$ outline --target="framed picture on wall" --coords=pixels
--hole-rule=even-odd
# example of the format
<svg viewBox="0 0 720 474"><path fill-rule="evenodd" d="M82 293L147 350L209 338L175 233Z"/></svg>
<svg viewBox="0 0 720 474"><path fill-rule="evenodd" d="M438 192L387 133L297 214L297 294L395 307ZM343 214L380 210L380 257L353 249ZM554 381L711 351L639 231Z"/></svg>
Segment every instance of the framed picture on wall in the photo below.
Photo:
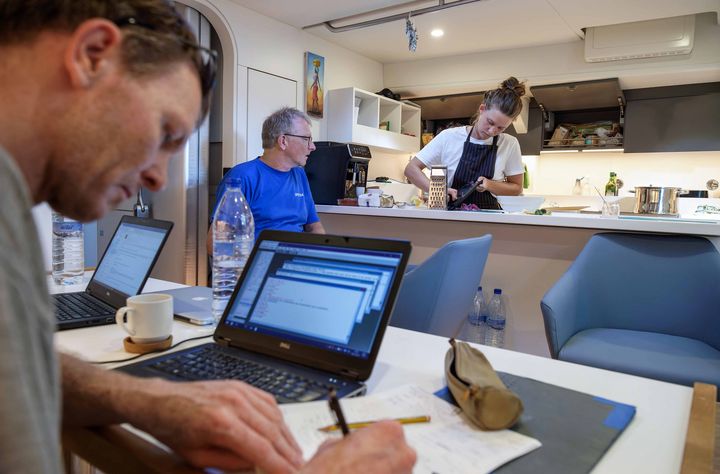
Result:
<svg viewBox="0 0 720 474"><path fill-rule="evenodd" d="M305 79L306 113L311 116L321 118L323 117L324 103L324 65L325 61L324 57L318 55L310 52L305 52Z"/></svg>

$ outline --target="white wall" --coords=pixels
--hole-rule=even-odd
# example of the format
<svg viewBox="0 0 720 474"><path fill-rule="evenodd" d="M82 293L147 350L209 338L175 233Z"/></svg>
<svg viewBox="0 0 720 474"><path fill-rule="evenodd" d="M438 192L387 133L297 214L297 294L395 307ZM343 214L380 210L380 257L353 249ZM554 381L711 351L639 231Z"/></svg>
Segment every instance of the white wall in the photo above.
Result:
<svg viewBox="0 0 720 474"><path fill-rule="evenodd" d="M389 64L384 65L384 81L386 87L410 97L426 97L436 95L487 90L511 75L528 81L528 85L536 85L618 77L622 88L626 89L692 83L720 81L720 28L715 14L708 13L696 16L695 46L691 54L684 56L617 61L598 63L587 63L584 59L584 42L580 40L570 43L506 50Z"/></svg>
<svg viewBox="0 0 720 474"><path fill-rule="evenodd" d="M247 68L254 69L293 80L298 83L298 107L304 110L304 52L309 51L325 57L324 93L331 89L353 86L372 91L380 90L383 86L382 65L374 61L309 34L299 29L282 23L226 0L183 0L189 5L201 11L211 22L216 30L228 28L234 42L237 68L236 81L237 87L234 100L227 100L224 105L234 107L237 117L233 139L239 143L233 148L222 148L225 156L229 151L236 155L229 162L227 156L222 157L225 166L242 160L246 142ZM316 140L326 140L326 118L313 120L313 135ZM225 61L232 61L228 49L223 42Z"/></svg>

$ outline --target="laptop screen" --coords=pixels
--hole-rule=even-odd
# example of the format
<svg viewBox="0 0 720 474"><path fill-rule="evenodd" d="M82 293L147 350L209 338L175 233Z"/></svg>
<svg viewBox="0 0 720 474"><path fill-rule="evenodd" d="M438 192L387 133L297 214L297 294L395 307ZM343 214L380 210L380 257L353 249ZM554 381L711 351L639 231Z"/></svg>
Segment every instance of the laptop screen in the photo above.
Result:
<svg viewBox="0 0 720 474"><path fill-rule="evenodd" d="M370 356L386 306L389 302L394 277L398 271L404 255L400 252L351 248L329 245L261 240L241 285L225 315L224 325L301 343L347 356L366 359Z"/></svg>
<svg viewBox="0 0 720 474"><path fill-rule="evenodd" d="M121 221L93 277L93 281L126 295L134 295L138 293L163 244L169 229L161 227L156 227Z"/></svg>

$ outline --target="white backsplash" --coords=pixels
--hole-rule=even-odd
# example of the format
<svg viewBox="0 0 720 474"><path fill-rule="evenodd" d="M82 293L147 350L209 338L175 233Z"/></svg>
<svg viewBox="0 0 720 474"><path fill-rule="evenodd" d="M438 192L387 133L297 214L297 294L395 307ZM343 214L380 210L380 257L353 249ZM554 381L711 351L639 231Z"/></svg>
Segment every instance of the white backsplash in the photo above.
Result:
<svg viewBox="0 0 720 474"><path fill-rule="evenodd" d="M704 190L709 179L720 180L720 151L711 152L653 153L567 153L543 154L539 156L524 156L523 159L530 173L530 187L525 194L562 195L571 195L576 178L589 177L590 184L603 191L610 171L614 171L624 183L624 187L619 191L621 196L634 196L627 191L637 186L674 186L690 189ZM400 181L404 181L403 171L411 155L386 153L373 149L369 170L369 180L379 176L384 176ZM710 196L720 198L720 190L715 190Z"/></svg>
<svg viewBox="0 0 720 474"><path fill-rule="evenodd" d="M571 195L576 178L589 177L590 184L595 186L602 191L608 179L610 171L614 171L624 183L624 187L620 190L620 196L634 196L628 192L636 186L676 186L685 189L705 190L707 180L712 179L720 180L720 151L710 152L654 153L568 153L544 154L538 156L527 156L523 157L530 173L531 185L528 192L534 194ZM711 196L720 198L720 191L716 190Z"/></svg>

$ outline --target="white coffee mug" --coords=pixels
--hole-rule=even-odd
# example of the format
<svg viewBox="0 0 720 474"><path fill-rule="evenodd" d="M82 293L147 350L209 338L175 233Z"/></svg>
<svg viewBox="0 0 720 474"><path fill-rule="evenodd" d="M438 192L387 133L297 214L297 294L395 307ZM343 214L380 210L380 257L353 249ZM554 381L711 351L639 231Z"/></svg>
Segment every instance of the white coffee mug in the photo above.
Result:
<svg viewBox="0 0 720 474"><path fill-rule="evenodd" d="M140 294L128 298L125 306L118 309L116 313L116 323L128 333L132 342L141 344L161 341L166 339L171 335L173 318L173 299L171 295L163 294Z"/></svg>

